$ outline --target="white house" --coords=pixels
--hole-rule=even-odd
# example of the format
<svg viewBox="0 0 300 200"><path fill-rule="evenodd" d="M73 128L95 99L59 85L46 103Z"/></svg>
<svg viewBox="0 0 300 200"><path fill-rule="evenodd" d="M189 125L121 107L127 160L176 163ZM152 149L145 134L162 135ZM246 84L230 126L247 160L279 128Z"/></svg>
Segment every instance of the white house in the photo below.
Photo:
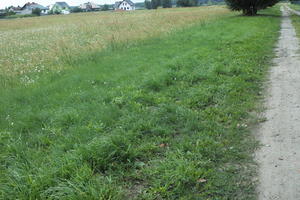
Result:
<svg viewBox="0 0 300 200"><path fill-rule="evenodd" d="M70 14L71 9L69 5L65 2L57 2L54 4L49 6L50 11L55 14Z"/></svg>
<svg viewBox="0 0 300 200"><path fill-rule="evenodd" d="M78 7L85 11L96 11L100 10L101 7L98 5L92 2L89 2L82 4Z"/></svg>
<svg viewBox="0 0 300 200"><path fill-rule="evenodd" d="M130 11L131 10L135 10L135 6L133 2L130 0L122 0L124 1L119 1L115 2L115 10L126 10Z"/></svg>
<svg viewBox="0 0 300 200"><path fill-rule="evenodd" d="M21 15L28 14L32 14L32 11L35 9L40 9L41 11L42 16L43 14L47 14L48 12L48 8L36 3L32 2L32 3L29 2L27 3L21 8L19 12L16 12L16 14L23 14Z"/></svg>

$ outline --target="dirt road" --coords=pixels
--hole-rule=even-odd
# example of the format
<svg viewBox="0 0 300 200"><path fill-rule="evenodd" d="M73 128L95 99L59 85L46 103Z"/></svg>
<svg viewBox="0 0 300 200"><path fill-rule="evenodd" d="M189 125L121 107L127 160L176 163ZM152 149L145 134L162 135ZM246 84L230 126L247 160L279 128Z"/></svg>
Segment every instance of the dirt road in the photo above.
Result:
<svg viewBox="0 0 300 200"><path fill-rule="evenodd" d="M281 8L283 15L280 36L276 52L277 57L273 60L274 66L271 68L268 92L266 99L266 109L265 116L268 120L263 123L258 132L259 138L263 146L257 153L257 159L260 166L259 173L260 184L258 188L259 196L259 200L300 200L300 54L299 42L294 28L289 17L289 10L285 7Z"/></svg>

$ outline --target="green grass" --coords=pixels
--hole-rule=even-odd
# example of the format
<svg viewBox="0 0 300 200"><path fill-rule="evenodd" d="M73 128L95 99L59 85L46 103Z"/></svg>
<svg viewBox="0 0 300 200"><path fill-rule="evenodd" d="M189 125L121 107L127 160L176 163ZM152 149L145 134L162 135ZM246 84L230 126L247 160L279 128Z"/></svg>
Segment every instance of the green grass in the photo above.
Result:
<svg viewBox="0 0 300 200"><path fill-rule="evenodd" d="M37 15L33 14L27 14L23 15L10 15L2 18L7 19L15 19L20 18L33 17L37 17Z"/></svg>
<svg viewBox="0 0 300 200"><path fill-rule="evenodd" d="M70 63L74 68L57 73L43 74L36 82L27 85L1 89L0 106L0 189L0 199L127 199L209 199L213 200L232 199L255 199L254 185L251 180L253 175L251 154L254 150L256 143L248 130L250 113L255 110L269 61L273 55L272 49L278 36L280 18L275 16L242 17L235 15L230 15L205 24L199 24L179 32L172 33L167 36L143 41L131 46L121 45ZM268 10L267 13L278 14L277 10Z"/></svg>
<svg viewBox="0 0 300 200"><path fill-rule="evenodd" d="M300 16L296 15L297 14L292 14L291 17L294 28L295 26L296 33L299 39L300 35L300 21L299 23ZM290 4L292 5L289 5L291 8L295 10L300 11L300 5Z"/></svg>
<svg viewBox="0 0 300 200"><path fill-rule="evenodd" d="M299 11L300 11L300 5L298 4L289 4L288 6L293 9Z"/></svg>

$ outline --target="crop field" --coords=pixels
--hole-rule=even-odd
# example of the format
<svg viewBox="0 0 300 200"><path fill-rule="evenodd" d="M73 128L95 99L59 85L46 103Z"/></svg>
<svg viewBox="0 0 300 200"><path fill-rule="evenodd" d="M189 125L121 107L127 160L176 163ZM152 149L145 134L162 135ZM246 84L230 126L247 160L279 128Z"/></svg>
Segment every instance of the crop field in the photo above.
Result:
<svg viewBox="0 0 300 200"><path fill-rule="evenodd" d="M125 45L131 44L137 40L168 33L183 26L205 21L229 12L226 8L214 6L216 7L181 9L167 9L156 11L117 12L102 12L94 13L74 14L66 16L51 16L36 18L31 18L17 19L9 21L5 20L0 20L0 73L8 75L20 75L38 71L49 70L59 70L69 64L70 61L82 56L85 52L89 53L100 50L104 48L114 48L116 44L121 42Z"/></svg>
<svg viewBox="0 0 300 200"><path fill-rule="evenodd" d="M256 198L253 176L255 169L252 154L257 145L248 127L259 120L253 115L257 110L257 103L261 97L262 84L277 40L280 23L279 11L277 7L264 11L264 15L253 17L244 17L221 6L195 8L163 9L125 13L91 13L0 21L0 70L0 199L44 199L151 200L195 200L226 200L230 199L249 200Z"/></svg>

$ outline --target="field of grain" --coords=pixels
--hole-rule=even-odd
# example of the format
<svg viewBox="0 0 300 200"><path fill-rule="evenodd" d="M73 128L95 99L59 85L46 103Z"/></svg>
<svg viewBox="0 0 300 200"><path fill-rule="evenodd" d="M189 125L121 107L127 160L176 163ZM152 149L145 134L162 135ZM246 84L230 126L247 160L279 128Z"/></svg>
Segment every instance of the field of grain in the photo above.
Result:
<svg viewBox="0 0 300 200"><path fill-rule="evenodd" d="M148 11L122 12L105 12L91 13L73 14L65 16L51 16L0 21L0 73L8 76L24 74L46 70L60 69L69 64L69 61L92 52L98 51L104 48L112 48L121 42L126 45L134 43L134 41L147 38L161 34L167 34L175 29L201 21L205 21L225 13L229 12L225 7L215 6L210 7L190 8L168 9Z"/></svg>

